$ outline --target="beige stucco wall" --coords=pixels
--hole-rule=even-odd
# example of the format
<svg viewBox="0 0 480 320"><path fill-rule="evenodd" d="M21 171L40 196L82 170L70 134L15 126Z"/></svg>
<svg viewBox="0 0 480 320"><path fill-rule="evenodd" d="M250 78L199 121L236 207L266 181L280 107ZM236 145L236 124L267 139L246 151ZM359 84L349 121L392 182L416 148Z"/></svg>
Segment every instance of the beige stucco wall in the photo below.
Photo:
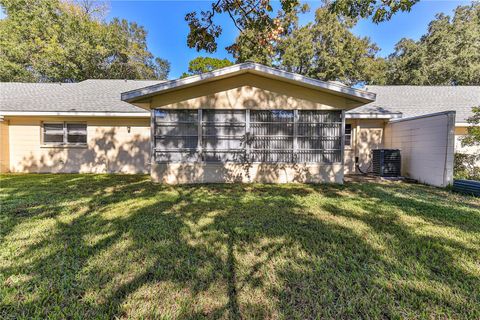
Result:
<svg viewBox="0 0 480 320"><path fill-rule="evenodd" d="M371 170L370 164L371 162L371 150L383 148L384 144L384 132L385 122L384 120L370 119L347 119L346 123L352 125L352 131L351 146L346 146L344 155L345 165L345 174L350 174L357 173L355 167L355 157L359 157L359 164L361 169L365 171Z"/></svg>
<svg viewBox="0 0 480 320"><path fill-rule="evenodd" d="M406 120L389 123L385 129L385 146L388 148L397 148L401 150L402 162L402 175L418 180L419 182L435 186L444 187L453 182L453 166L454 144L455 116L455 112L445 112L437 114Z"/></svg>
<svg viewBox="0 0 480 320"><path fill-rule="evenodd" d="M462 146L462 138L466 136L468 132L467 133L468 128L467 127L457 126L459 127L455 127L455 152L463 153L468 154L473 154L480 155L480 146Z"/></svg>
<svg viewBox="0 0 480 320"><path fill-rule="evenodd" d="M145 173L149 172L150 152L150 134L149 119L106 118L28 117L10 117L9 124L10 171L15 172L71 172L94 173L114 172L127 173ZM41 121L81 121L87 123L87 147L49 147L41 145Z"/></svg>
<svg viewBox="0 0 480 320"><path fill-rule="evenodd" d="M9 148L9 131L8 120L1 119L0 122L0 172L8 172L9 170L10 155Z"/></svg>
<svg viewBox="0 0 480 320"><path fill-rule="evenodd" d="M205 108L226 109L307 109L326 110L352 108L362 104L343 97L280 81L252 74L243 74L232 77L218 80L154 96L145 101L153 108L168 108L191 109Z"/></svg>
<svg viewBox="0 0 480 320"><path fill-rule="evenodd" d="M229 163L221 163L217 164L209 163L159 163L152 166L151 174L153 181L169 184L200 183L227 183L240 182L247 183L251 182L268 183L317 183L328 182L343 183L343 168L341 164L335 164L329 165L321 164L278 164L256 163L247 164Z"/></svg>
<svg viewBox="0 0 480 320"><path fill-rule="evenodd" d="M475 155L479 156L477 163L476 161L476 166L480 166L480 146L463 146L462 143L462 139L466 136L468 132L467 133L468 128L463 126L457 126L459 127L455 127L455 152L458 153L466 154Z"/></svg>

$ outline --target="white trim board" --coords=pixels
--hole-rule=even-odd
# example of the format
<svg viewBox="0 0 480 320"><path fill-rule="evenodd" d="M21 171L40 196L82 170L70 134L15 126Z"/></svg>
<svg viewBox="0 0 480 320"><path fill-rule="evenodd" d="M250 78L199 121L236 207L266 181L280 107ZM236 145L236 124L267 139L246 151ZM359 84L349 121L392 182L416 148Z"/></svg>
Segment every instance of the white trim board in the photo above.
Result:
<svg viewBox="0 0 480 320"><path fill-rule="evenodd" d="M143 118L147 118L151 115L147 112L137 113L105 112L54 112L48 111L50 112L28 111L0 111L0 116L4 117L7 116L59 116L82 117L126 117Z"/></svg>
<svg viewBox="0 0 480 320"><path fill-rule="evenodd" d="M393 123L395 123L405 121L413 120L418 119L425 118L442 115L448 115L452 114L455 115L457 111L451 110L450 111L446 111L433 113L416 116L398 119L393 119L388 122Z"/></svg>
<svg viewBox="0 0 480 320"><path fill-rule="evenodd" d="M390 113L386 114L376 113L350 113L348 112L344 114L347 119L398 119L402 118L402 113Z"/></svg>

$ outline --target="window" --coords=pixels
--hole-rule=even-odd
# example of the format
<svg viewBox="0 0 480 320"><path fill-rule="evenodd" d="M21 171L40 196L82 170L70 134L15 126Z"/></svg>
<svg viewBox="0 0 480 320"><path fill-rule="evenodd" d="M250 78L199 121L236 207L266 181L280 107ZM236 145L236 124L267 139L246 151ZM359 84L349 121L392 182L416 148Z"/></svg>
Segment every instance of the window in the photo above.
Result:
<svg viewBox="0 0 480 320"><path fill-rule="evenodd" d="M251 149L251 160L254 162L293 162L294 130L294 110L250 110L250 131L252 136Z"/></svg>
<svg viewBox="0 0 480 320"><path fill-rule="evenodd" d="M347 147L351 147L352 129L352 125L350 124L345 124L345 146Z"/></svg>
<svg viewBox="0 0 480 320"><path fill-rule="evenodd" d="M297 142L298 148L296 157L296 161L302 163L332 163L341 162L341 139L342 115L340 111L322 111L298 110L297 133Z"/></svg>
<svg viewBox="0 0 480 320"><path fill-rule="evenodd" d="M70 144L86 144L87 140L87 128L86 124L72 123L66 123L67 139L67 143Z"/></svg>
<svg viewBox="0 0 480 320"><path fill-rule="evenodd" d="M198 161L198 155L197 151L198 141L198 110L155 110L155 159L159 162L181 162Z"/></svg>
<svg viewBox="0 0 480 320"><path fill-rule="evenodd" d="M236 162L245 162L246 150L245 146L246 122L246 114L245 110L218 110L206 109L202 111L202 135L201 139L202 153L202 160L209 162L223 162L227 161Z"/></svg>
<svg viewBox="0 0 480 320"><path fill-rule="evenodd" d="M336 163L341 162L342 119L342 111L288 110L222 110L212 109L190 110L166 110L156 109L154 113L154 145L155 161L160 162L232 162L243 163L250 162L281 163Z"/></svg>
<svg viewBox="0 0 480 320"><path fill-rule="evenodd" d="M85 145L87 142L87 125L84 123L72 123L60 122L58 123L43 123L43 144L48 145Z"/></svg>

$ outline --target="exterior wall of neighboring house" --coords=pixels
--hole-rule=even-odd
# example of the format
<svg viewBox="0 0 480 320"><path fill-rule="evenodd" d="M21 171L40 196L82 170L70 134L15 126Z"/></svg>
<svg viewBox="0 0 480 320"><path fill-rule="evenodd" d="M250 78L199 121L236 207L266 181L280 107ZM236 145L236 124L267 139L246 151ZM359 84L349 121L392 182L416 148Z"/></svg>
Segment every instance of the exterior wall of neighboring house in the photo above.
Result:
<svg viewBox="0 0 480 320"><path fill-rule="evenodd" d="M346 124L351 124L351 144L345 146L345 174L352 174L356 173L355 162L355 157L358 157L360 169L366 172L371 170L371 151L375 149L383 148L384 142L384 130L386 121L377 119L347 119Z"/></svg>
<svg viewBox="0 0 480 320"><path fill-rule="evenodd" d="M480 167L480 146L462 146L462 140L467 134L468 127L462 126L458 126L456 127L455 128L455 153L467 154L472 155L476 155L478 156L477 161L475 165L479 167Z"/></svg>
<svg viewBox="0 0 480 320"><path fill-rule="evenodd" d="M126 118L90 117L86 118L72 117L10 117L8 130L10 155L9 167L11 172L46 172L63 173L70 172L93 173L107 173L111 172L126 173L145 173L149 172L150 152L150 123L148 118ZM42 144L42 123L71 122L87 123L87 144L82 146L67 146L61 147Z"/></svg>
<svg viewBox="0 0 480 320"><path fill-rule="evenodd" d="M453 182L453 169L455 112L449 111L411 118L392 121L385 126L385 148L397 148L401 150L402 162L402 175L418 180L419 182L435 186L444 187Z"/></svg>
<svg viewBox="0 0 480 320"><path fill-rule="evenodd" d="M9 151L9 131L8 120L1 119L0 122L0 173L9 171L9 164L10 160Z"/></svg>
<svg viewBox="0 0 480 320"><path fill-rule="evenodd" d="M480 153L480 146L462 146L461 139L467 135L468 127L461 126L457 126L456 128L455 126L455 152L469 154L475 154L479 155Z"/></svg>

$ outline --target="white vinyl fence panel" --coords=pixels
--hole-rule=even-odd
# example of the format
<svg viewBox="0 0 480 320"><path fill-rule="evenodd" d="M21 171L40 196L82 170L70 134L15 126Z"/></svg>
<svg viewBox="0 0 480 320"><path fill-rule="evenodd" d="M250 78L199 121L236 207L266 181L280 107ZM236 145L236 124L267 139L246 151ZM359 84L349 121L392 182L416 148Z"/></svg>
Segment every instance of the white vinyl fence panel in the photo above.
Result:
<svg viewBox="0 0 480 320"><path fill-rule="evenodd" d="M385 148L400 148L402 159L402 175L426 184L441 187L445 187L453 182L453 168L455 137L454 133L455 125L455 111L448 111L416 117L394 120L387 124L385 131Z"/></svg>

